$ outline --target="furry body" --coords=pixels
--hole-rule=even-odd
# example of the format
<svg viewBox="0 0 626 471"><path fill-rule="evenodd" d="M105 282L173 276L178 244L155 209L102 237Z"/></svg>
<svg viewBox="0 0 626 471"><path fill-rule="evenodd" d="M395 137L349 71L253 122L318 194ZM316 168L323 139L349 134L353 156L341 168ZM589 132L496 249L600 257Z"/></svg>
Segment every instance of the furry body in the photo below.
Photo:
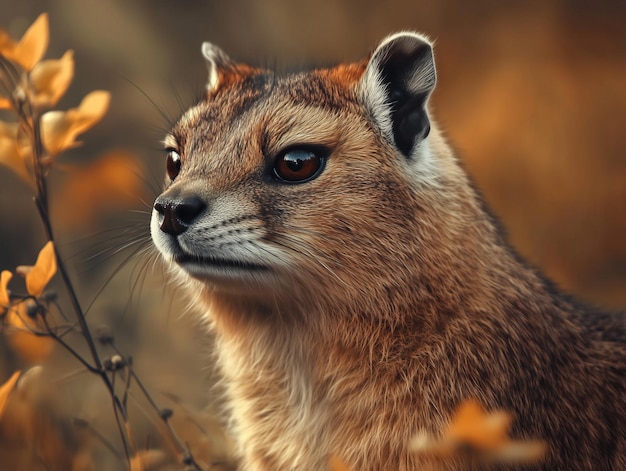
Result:
<svg viewBox="0 0 626 471"><path fill-rule="evenodd" d="M588 310L563 296L511 250L428 113L427 100L436 80L431 48L425 37L403 32L384 41L367 61L285 76L235 63L220 50L206 43L203 50L209 66L209 84L206 97L183 116L166 139L171 182L156 202L151 229L156 245L201 304L216 334L218 355L230 402L234 435L240 443L241 470L322 470L333 453L355 470L414 470L429 463L407 451L407 441L421 429L439 435L459 402L473 397L491 409L507 409L515 415L514 437L545 439L549 448L547 458L533 469L626 470L626 338L624 318ZM293 183L276 178L277 161L300 147L315 154L323 165L312 179ZM461 463L450 463L449 468L465 469Z"/></svg>

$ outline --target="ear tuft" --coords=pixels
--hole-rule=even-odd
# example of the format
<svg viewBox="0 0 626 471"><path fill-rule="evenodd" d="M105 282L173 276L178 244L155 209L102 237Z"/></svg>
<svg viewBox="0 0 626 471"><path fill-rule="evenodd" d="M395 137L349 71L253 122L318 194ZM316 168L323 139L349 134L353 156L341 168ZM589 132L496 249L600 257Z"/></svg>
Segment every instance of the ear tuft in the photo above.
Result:
<svg viewBox="0 0 626 471"><path fill-rule="evenodd" d="M229 69L233 68L234 63L226 53L217 46L209 42L203 42L201 50L207 64L209 74L207 84L207 90L210 91L217 89L224 73Z"/></svg>
<svg viewBox="0 0 626 471"><path fill-rule="evenodd" d="M393 35L385 39L372 54L360 84L362 97L372 116L384 133L406 157L410 157L419 142L428 136L430 129L426 103L436 83L436 73L431 43L427 38L416 33L402 32Z"/></svg>

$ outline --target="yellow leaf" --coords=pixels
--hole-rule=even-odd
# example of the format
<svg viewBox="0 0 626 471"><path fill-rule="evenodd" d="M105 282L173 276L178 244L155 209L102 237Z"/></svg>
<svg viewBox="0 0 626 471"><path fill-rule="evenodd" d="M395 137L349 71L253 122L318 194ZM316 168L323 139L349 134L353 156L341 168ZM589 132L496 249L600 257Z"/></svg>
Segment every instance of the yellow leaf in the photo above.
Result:
<svg viewBox="0 0 626 471"><path fill-rule="evenodd" d="M52 277L53 277L57 269L57 264L53 241L48 241L39 253L35 264L32 269L25 275L26 286L28 293L35 297L39 297Z"/></svg>
<svg viewBox="0 0 626 471"><path fill-rule="evenodd" d="M10 329L6 329L7 340L11 348L25 360L30 363L39 363L45 360L49 356L53 349L54 345L54 340L50 337L37 335L33 332L39 332L43 330L41 325L36 320L29 317L27 313L29 306L32 306L33 300L29 301L24 301L9 311L6 321Z"/></svg>
<svg viewBox="0 0 626 471"><path fill-rule="evenodd" d="M71 83L74 73L74 69L73 50L68 50L59 60L48 60L40 62L35 66L30 74L30 79L35 92L34 104L40 107L51 107L55 105L64 94Z"/></svg>
<svg viewBox="0 0 626 471"><path fill-rule="evenodd" d="M31 71L37 62L39 62L45 53L48 45L49 35L48 15L44 13L38 17L24 34L20 41L16 43L4 32L0 38L0 54L22 66L27 71Z"/></svg>
<svg viewBox="0 0 626 471"><path fill-rule="evenodd" d="M19 150L17 141L18 137L18 129L19 127L17 123L8 123L0 121L0 164L7 166L29 184L32 184L32 180L24 159L22 157Z"/></svg>
<svg viewBox="0 0 626 471"><path fill-rule="evenodd" d="M48 152L52 156L57 156L61 151L78 145L75 141L76 137L90 128L98 122L105 114L108 108L110 101L110 93L106 91L94 91L84 97L79 107L64 111L52 111L45 113L42 117L42 124L43 142Z"/></svg>
<svg viewBox="0 0 626 471"><path fill-rule="evenodd" d="M18 380L21 373L20 371L16 371L11 377L11 378L4 383L0 388L0 420L3 413L7 403L10 394L14 388Z"/></svg>
<svg viewBox="0 0 626 471"><path fill-rule="evenodd" d="M12 273L4 269L0 274L0 308L4 308L10 305L10 300L9 295L7 287L8 283L12 277Z"/></svg>

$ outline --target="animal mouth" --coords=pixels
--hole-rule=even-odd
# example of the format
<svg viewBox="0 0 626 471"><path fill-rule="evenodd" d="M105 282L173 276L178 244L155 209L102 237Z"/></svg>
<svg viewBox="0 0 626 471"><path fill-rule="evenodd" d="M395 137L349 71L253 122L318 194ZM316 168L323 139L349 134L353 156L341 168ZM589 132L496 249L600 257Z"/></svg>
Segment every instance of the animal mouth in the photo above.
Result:
<svg viewBox="0 0 626 471"><path fill-rule="evenodd" d="M258 263L233 259L226 259L212 256L208 257L184 254L180 254L174 257L175 262L181 266L190 265L202 266L215 268L231 269L249 271L270 271L268 266Z"/></svg>

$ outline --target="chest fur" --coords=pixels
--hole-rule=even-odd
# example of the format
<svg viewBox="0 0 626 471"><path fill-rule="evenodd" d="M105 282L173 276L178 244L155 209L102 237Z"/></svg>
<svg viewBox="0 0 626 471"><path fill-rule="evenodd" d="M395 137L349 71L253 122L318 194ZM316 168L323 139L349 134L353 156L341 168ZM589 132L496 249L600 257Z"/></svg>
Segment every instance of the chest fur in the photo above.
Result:
<svg viewBox="0 0 626 471"><path fill-rule="evenodd" d="M389 358L389 352L382 358L368 350L343 349L324 341L310 331L291 330L280 333L267 331L257 325L250 337L220 337L218 341L218 355L227 390L233 434L239 443L239 453L242 458L241 469L245 471L277 469L327 469L330 456L335 455L352 464L372 466L372 456L385 461L380 469L408 469L416 463L408 463L405 446L419 424L429 422L430 428L442 425L445 417L416 417L415 413L428 411L426 404L415 404L415 373L409 370L417 366L403 358ZM363 463L364 450L368 450L369 462ZM420 395L427 403L430 395ZM415 362L424 361L416 357Z"/></svg>
<svg viewBox="0 0 626 471"><path fill-rule="evenodd" d="M323 458L326 454L324 439L328 421L328 415L323 396L312 374L313 366L312 357L303 342L293 342L304 338L292 332L281 334L265 332L259 327L253 336L233 338L220 338L218 342L218 359L225 381L232 421L231 427L239 445L239 452L242 459L241 470L290 469L324 469Z"/></svg>

